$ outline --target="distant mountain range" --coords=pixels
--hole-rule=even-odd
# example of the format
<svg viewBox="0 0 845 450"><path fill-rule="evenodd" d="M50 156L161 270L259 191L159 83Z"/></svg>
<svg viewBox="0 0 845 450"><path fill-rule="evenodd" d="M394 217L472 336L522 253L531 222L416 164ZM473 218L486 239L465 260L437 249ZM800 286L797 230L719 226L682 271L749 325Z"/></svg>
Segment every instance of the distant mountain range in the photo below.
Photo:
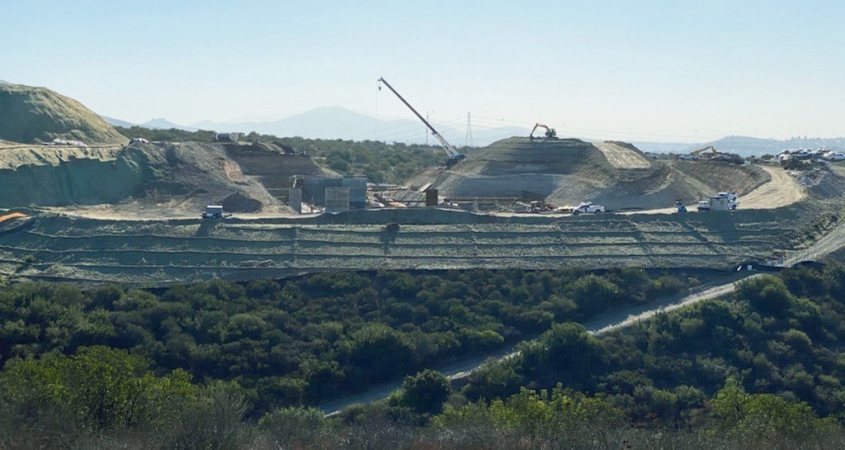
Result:
<svg viewBox="0 0 845 450"><path fill-rule="evenodd" d="M105 116L100 116L104 121L113 126L118 126L126 128L129 128L133 126L137 126L138 125L132 123L113 118Z"/></svg>
<svg viewBox="0 0 845 450"><path fill-rule="evenodd" d="M295 136L314 139L337 139L361 141L366 140L376 140L389 142L426 143L426 128L420 121L412 119L383 120L340 107L322 107L275 121L263 122L219 122L205 121L192 124L196 128L210 130L247 133L252 131L279 136ZM516 135L527 134L529 130L516 127L501 127L489 129L472 129L472 146L485 146L497 140ZM467 144L467 132L432 120L432 124L444 138L454 146L459 147ZM429 143L436 144L435 137L428 136Z"/></svg>
<svg viewBox="0 0 845 450"><path fill-rule="evenodd" d="M796 137L787 140L765 139L743 136L729 136L715 141L704 143L700 145L691 145L684 149L686 152L711 145L719 151L735 153L745 156L755 155L759 156L766 154L776 155L784 150L806 148L814 149L819 148L827 148L833 150L845 150L845 138L818 138Z"/></svg>
<svg viewBox="0 0 845 450"><path fill-rule="evenodd" d="M286 137L297 136L312 139L372 140L421 144L426 142L426 129L422 123L414 119L383 120L340 107L322 107L278 120L263 122L223 122L203 121L186 126L173 123L161 117L136 125L153 129L167 129L174 128L188 131L207 130L248 133L254 131L258 133ZM715 141L700 143L679 142L665 143L640 141L631 143L643 151L661 153L687 153L695 149L712 145L719 151L735 153L744 156L770 154L777 154L786 149L827 147L833 149L845 150L845 138L794 138L787 140L765 139L743 136L729 136ZM531 130L521 127L508 126L486 129L472 129L472 146L482 147L498 140L515 136L527 136ZM468 144L466 131L433 121L435 127L447 141L457 148ZM110 124L126 127L136 126L131 123L108 117L102 117ZM437 145L436 139L429 135L428 144ZM597 139L581 137L591 142Z"/></svg>
<svg viewBox="0 0 845 450"><path fill-rule="evenodd" d="M197 131L198 128L180 125L169 121L163 118L157 118L140 124L136 124L118 119L105 116L101 116L101 118L111 125L127 128L135 126L138 126L150 129L177 129L187 131Z"/></svg>
<svg viewBox="0 0 845 450"><path fill-rule="evenodd" d="M749 156L776 155L787 149L795 149L808 148L812 149L823 148L834 150L845 150L845 138L818 138L796 137L787 140L767 139L744 136L729 136L713 141L693 144L689 143L664 143L642 142L631 142L638 148L646 152L669 153L688 153L697 149L712 146L721 152L735 153L745 157Z"/></svg>

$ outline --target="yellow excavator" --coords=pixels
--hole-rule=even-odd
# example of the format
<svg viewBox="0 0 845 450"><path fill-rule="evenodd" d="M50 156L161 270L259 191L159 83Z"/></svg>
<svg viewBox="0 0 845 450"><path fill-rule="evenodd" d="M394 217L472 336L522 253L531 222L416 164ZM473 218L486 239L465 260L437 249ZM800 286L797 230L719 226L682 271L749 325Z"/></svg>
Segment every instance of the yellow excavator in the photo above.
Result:
<svg viewBox="0 0 845 450"><path fill-rule="evenodd" d="M707 146L690 152L690 155L697 157L701 154L700 156L708 158L712 158L723 154L718 151L712 146ZM710 151L710 153L704 153L702 152Z"/></svg>
<svg viewBox="0 0 845 450"><path fill-rule="evenodd" d="M556 131L554 128L550 128L546 125L538 123L536 123L531 132L529 136L531 140L535 139L534 133L538 128L542 128L546 130L544 136L546 138L556 138Z"/></svg>

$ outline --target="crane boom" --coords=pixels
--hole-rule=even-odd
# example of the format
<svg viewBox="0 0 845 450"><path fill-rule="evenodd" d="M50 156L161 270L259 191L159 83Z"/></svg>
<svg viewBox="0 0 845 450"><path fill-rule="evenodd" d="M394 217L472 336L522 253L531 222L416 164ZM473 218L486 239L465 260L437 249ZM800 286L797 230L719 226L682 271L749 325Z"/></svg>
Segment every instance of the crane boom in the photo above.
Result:
<svg viewBox="0 0 845 450"><path fill-rule="evenodd" d="M442 136L433 126L410 105L384 78L379 78L378 81L386 86L425 124L444 149L449 157L447 164L450 167L465 158L465 156L459 152L449 143Z"/></svg>

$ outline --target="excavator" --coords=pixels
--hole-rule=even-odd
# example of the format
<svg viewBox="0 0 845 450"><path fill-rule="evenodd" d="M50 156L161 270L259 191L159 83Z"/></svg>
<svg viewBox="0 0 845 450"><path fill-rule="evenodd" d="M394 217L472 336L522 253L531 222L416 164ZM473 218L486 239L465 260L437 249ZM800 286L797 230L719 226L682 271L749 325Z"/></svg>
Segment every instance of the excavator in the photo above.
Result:
<svg viewBox="0 0 845 450"><path fill-rule="evenodd" d="M546 130L544 136L549 139L552 138L556 138L556 131L554 128L550 128L546 125L538 123L536 123L531 132L529 136L531 140L535 139L534 135L535 131L539 128L543 128Z"/></svg>
<svg viewBox="0 0 845 450"><path fill-rule="evenodd" d="M449 158L446 163L446 167L450 168L459 162L465 159L466 155L460 153L450 144L444 139L440 133L435 130L433 126L416 111L384 78L379 78L377 82L382 83L402 101L426 126L432 133L432 134L439 142L447 154ZM379 84L379 90L382 88Z"/></svg>
<svg viewBox="0 0 845 450"><path fill-rule="evenodd" d="M697 157L704 152L709 151L712 153L705 153L701 156L708 158L712 158L723 154L718 151L712 146L708 146L689 152L693 157Z"/></svg>

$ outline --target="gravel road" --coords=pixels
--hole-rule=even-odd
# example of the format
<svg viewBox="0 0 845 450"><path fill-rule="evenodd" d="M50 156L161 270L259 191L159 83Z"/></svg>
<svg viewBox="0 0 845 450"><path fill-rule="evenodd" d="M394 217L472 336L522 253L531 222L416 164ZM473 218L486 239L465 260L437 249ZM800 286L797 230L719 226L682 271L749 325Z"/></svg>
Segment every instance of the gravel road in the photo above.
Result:
<svg viewBox="0 0 845 450"><path fill-rule="evenodd" d="M760 274L751 274L747 272L738 272L731 277L729 281L721 280L700 286L691 293L670 297L637 307L631 307L605 314L584 324L588 332L595 335L600 335L626 327L648 319L660 313L674 310L703 300L716 298L731 293L735 290L735 283L744 279L760 276ZM352 404L367 403L384 399L392 392L400 388L402 381L398 380L374 388L369 391L321 405L320 407L327 416L337 415L344 409ZM465 378L478 369L487 361L511 358L517 354L512 347L485 355L471 358L437 369L451 380L457 380Z"/></svg>

